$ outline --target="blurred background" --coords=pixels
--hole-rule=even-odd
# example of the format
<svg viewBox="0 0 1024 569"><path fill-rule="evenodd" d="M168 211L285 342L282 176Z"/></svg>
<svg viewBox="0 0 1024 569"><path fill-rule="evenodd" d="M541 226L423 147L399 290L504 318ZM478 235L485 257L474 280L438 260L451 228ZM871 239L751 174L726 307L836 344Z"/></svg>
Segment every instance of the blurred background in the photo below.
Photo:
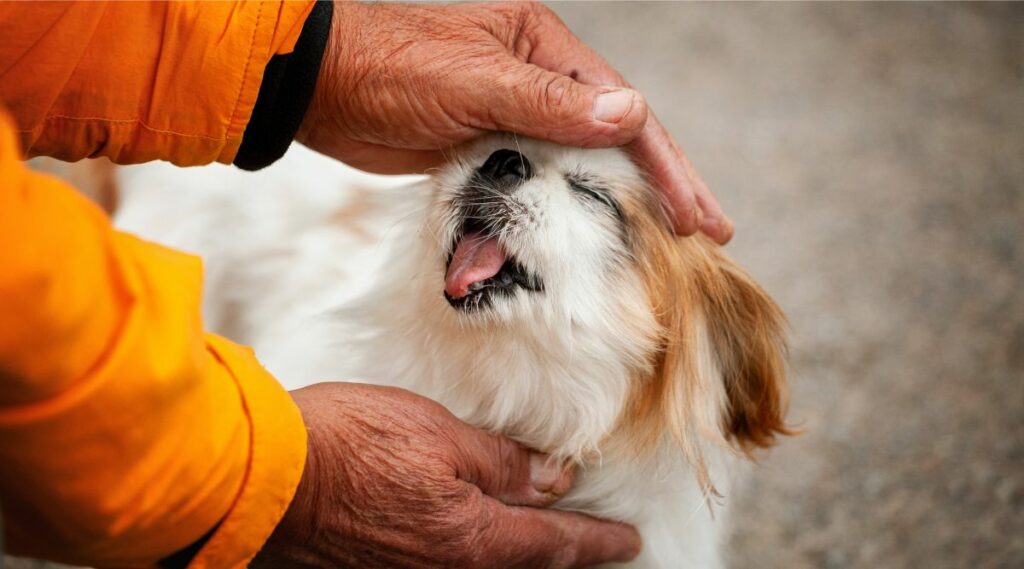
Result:
<svg viewBox="0 0 1024 569"><path fill-rule="evenodd" d="M579 36L605 56L637 86L685 148L736 223L737 236L727 249L767 288L788 314L792 327L790 420L807 431L766 454L746 485L726 499L734 501L728 547L732 568L847 568L1024 568L1024 4L865 4L575 3L550 4ZM107 194L102 170L79 179L103 199ZM55 163L38 163L42 167L65 171Z"/></svg>

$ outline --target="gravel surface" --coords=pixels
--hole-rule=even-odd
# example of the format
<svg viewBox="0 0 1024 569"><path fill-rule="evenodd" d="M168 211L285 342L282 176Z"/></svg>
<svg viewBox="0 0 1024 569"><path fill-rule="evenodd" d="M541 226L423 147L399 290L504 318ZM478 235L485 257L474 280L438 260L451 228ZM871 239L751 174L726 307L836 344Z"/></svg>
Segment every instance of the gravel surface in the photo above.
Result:
<svg viewBox="0 0 1024 569"><path fill-rule="evenodd" d="M766 455L748 483L737 495L729 546L733 568L1024 568L1024 72L1024 4L731 4L553 3L570 27L625 72L683 144L736 223L738 234L728 249L768 288L790 316L793 334L791 361L791 420L807 431Z"/></svg>

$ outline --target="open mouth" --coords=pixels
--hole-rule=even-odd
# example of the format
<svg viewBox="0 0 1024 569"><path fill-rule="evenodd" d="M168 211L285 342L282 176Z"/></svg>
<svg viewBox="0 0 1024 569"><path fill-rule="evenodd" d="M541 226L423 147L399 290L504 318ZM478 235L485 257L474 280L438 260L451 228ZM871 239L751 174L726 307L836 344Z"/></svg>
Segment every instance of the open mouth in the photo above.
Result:
<svg viewBox="0 0 1024 569"><path fill-rule="evenodd" d="M487 307L498 296L512 296L518 288L534 292L543 291L543 285L539 277L528 273L513 257L509 255L496 237L484 227L472 222L466 222L454 241L447 263L444 297L456 309L468 311Z"/></svg>

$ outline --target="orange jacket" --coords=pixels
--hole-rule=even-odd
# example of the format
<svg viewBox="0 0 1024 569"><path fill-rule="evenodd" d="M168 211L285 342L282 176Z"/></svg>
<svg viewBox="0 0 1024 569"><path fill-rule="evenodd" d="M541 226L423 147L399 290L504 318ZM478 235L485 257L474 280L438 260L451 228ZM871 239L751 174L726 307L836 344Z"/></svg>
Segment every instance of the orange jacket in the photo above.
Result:
<svg viewBox="0 0 1024 569"><path fill-rule="evenodd" d="M66 4L0 3L0 108L0 168L0 502L8 552L94 566L149 566L216 530L189 566L218 568L244 565L260 548L288 506L302 472L307 444L301 416L285 390L259 366L251 351L204 332L200 316L201 261L114 230L105 214L61 181L29 170L19 161L26 155L47 155L69 160L102 154L122 163L161 159L184 165L232 161L255 103L264 68L271 56L292 50L312 3L86 3Z"/></svg>

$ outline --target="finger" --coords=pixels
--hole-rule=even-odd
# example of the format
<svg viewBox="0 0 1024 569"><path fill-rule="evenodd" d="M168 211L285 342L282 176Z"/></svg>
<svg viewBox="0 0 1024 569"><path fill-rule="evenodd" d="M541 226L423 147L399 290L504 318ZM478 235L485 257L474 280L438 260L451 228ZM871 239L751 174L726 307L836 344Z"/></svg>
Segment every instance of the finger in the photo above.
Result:
<svg viewBox="0 0 1024 569"><path fill-rule="evenodd" d="M503 436L490 434L463 423L456 433L454 465L457 477L480 488L483 493L510 505L519 505L540 507L550 505L570 489L573 478L573 469L559 464L547 455L530 450Z"/></svg>
<svg viewBox="0 0 1024 569"><path fill-rule="evenodd" d="M506 507L491 501L484 504L485 513L479 518L486 521L480 528L475 540L482 553L492 560L490 566L515 567L544 567L565 568L586 567L609 562L624 562L634 559L639 553L642 546L640 536L634 528L625 524L601 520L580 514L552 510Z"/></svg>
<svg viewBox="0 0 1024 569"><path fill-rule="evenodd" d="M682 156L684 169L687 171L689 178L694 184L696 202L701 214L701 220L700 231L710 237L720 245L724 245L730 241L734 232L734 227L730 219L726 216L718 202L685 154Z"/></svg>
<svg viewBox="0 0 1024 569"><path fill-rule="evenodd" d="M521 32L516 42L515 51L526 61L537 66L563 75L572 77L585 84L630 87L616 70L597 53L576 37L551 9L539 3L518 5L523 10Z"/></svg>
<svg viewBox="0 0 1024 569"><path fill-rule="evenodd" d="M523 3L513 5L515 28L519 32L503 38L516 56L508 58L506 72L493 74L497 84L485 80L479 83L494 88L492 99L498 99L490 109L489 116L501 129L575 146L600 147L623 145L638 136L647 120L647 105L645 99L614 72L599 74L596 69L612 70L608 64L574 35L550 9L541 4Z"/></svg>
<svg viewBox="0 0 1024 569"><path fill-rule="evenodd" d="M470 87L475 108L469 111L468 123L476 128L512 132L568 145L586 147L606 147L626 144L640 134L647 119L647 104L642 95L632 89L613 86L597 86L580 83L565 75L547 70L518 60L510 56L501 63L501 69L487 68Z"/></svg>
<svg viewBox="0 0 1024 569"><path fill-rule="evenodd" d="M732 224L722 211L718 203L685 155L653 114L649 112L648 120L644 130L632 143L633 154L651 173L669 208L675 231L681 235L691 235L700 230L720 244L728 242L733 232ZM546 69L575 76L579 82L595 85L629 85L606 61L575 37L549 8L538 4L527 8L527 24L524 29L528 61Z"/></svg>
<svg viewBox="0 0 1024 569"><path fill-rule="evenodd" d="M671 139L660 125L652 122L631 146L635 158L653 179L655 186L660 192L676 233L685 236L694 235L701 227L701 210L698 206L695 185L684 166L680 153Z"/></svg>
<svg viewBox="0 0 1024 569"><path fill-rule="evenodd" d="M662 126L653 117L645 131L631 146L635 157L654 179L655 185L662 195L676 233L685 236L701 231L720 244L728 242L733 233L733 225L720 206L687 157L677 146Z"/></svg>

